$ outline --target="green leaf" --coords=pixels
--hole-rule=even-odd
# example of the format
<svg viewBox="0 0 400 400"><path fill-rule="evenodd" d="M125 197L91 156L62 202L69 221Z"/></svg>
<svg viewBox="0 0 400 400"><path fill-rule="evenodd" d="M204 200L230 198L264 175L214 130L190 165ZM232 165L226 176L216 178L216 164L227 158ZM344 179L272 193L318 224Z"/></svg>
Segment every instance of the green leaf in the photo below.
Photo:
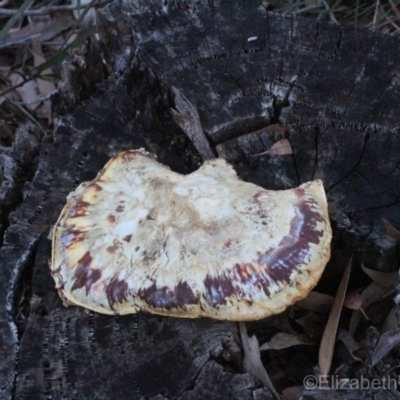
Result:
<svg viewBox="0 0 400 400"><path fill-rule="evenodd" d="M40 75L40 79L56 84L60 81L61 77L62 76L58 73L54 73L56 74L52 74Z"/></svg>

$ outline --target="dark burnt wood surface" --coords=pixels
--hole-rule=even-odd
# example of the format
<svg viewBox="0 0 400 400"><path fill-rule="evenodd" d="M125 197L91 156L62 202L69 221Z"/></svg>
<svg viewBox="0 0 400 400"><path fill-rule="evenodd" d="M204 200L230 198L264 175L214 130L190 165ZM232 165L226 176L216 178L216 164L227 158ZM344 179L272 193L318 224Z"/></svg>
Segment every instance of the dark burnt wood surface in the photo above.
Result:
<svg viewBox="0 0 400 400"><path fill-rule="evenodd" d="M244 371L237 324L205 320L187 320L144 315L109 317L92 313L76 307L64 308L56 292L48 267L52 247L47 237L65 202L66 195L81 182L92 179L111 156L122 150L143 147L157 154L159 161L182 173L193 171L201 164L201 156L170 114L174 105L173 86L196 107L204 131L214 153L232 162L240 177L269 189L291 188L312 179L322 179L326 188L335 234L332 259L326 276L340 278L341 260L353 251L368 267L389 270L396 266L398 250L394 240L385 233L381 220L386 217L395 227L400 228L400 115L398 106L400 95L399 39L365 30L320 23L316 20L271 14L257 1L174 2L116 1L99 14L100 43L90 42L84 55L75 55L65 69L59 96L53 99L55 127L52 137L44 138L39 148L32 127L21 133L21 138L30 136L32 144L23 150L16 146L7 160L10 174L1 177L0 194L8 200L1 203L0 294L0 397L6 399L111 399L165 399L271 399L269 392ZM293 148L293 155L256 156L285 136Z"/></svg>

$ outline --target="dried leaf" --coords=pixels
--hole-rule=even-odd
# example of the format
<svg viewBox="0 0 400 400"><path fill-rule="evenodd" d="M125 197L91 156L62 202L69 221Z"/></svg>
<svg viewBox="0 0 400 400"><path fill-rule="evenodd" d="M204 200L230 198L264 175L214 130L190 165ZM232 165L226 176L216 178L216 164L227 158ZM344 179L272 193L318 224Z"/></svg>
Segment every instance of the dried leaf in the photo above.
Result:
<svg viewBox="0 0 400 400"><path fill-rule="evenodd" d="M49 125L50 127L51 121L51 105L50 100L46 100L35 110L35 114L37 118L47 120L47 122Z"/></svg>
<svg viewBox="0 0 400 400"><path fill-rule="evenodd" d="M361 320L363 315L360 310L354 310L352 314L349 326L349 332L353 337L355 333L359 323Z"/></svg>
<svg viewBox="0 0 400 400"><path fill-rule="evenodd" d="M8 46L12 46L16 44L23 44L28 42L33 37L40 41L41 43L52 39L71 27L75 21L69 17L59 17L55 19L48 21L35 22L35 34L33 34L29 25L27 25L17 31L9 32L4 40Z"/></svg>
<svg viewBox="0 0 400 400"><path fill-rule="evenodd" d="M258 341L255 336L249 337L246 328L245 323L241 322L239 323L240 333L244 355L244 369L270 389L277 399L280 399L280 397L273 385L261 361L260 352Z"/></svg>
<svg viewBox="0 0 400 400"><path fill-rule="evenodd" d="M0 33L0 43L22 15L25 10L32 4L33 0L24 0L23 2L16 13L10 18L1 30Z"/></svg>
<svg viewBox="0 0 400 400"><path fill-rule="evenodd" d="M385 272L373 270L368 268L363 265L361 265L361 266L363 270L374 282L380 286L385 287L393 287L398 283L398 279L399 271Z"/></svg>
<svg viewBox="0 0 400 400"><path fill-rule="evenodd" d="M307 335L312 338L315 337L321 337L324 330L324 326L321 318L313 312L308 312L306 315L300 318L296 319L296 323L298 323L304 330Z"/></svg>
<svg viewBox="0 0 400 400"><path fill-rule="evenodd" d="M317 312L325 313L329 313L332 307L334 301L333 297L326 294L311 291L306 298L296 303L296 306L299 306L305 309Z"/></svg>
<svg viewBox="0 0 400 400"><path fill-rule="evenodd" d="M342 342L349 351L350 355L352 356L354 360L362 362L364 362L364 360L356 355L354 353L360 349L361 347L355 340L351 334L347 330L341 329L340 328L338 336L338 340L342 341Z"/></svg>
<svg viewBox="0 0 400 400"><path fill-rule="evenodd" d="M293 152L291 145L288 139L281 139L272 145L268 150L258 154L254 155L251 156L256 157L264 155L285 155L292 154Z"/></svg>
<svg viewBox="0 0 400 400"><path fill-rule="evenodd" d="M39 96L37 100L41 102L40 100L43 99L42 105L39 107L37 115L45 119L51 120L51 106L50 101L48 98L49 95L56 92L56 86L52 82L38 78L37 83L39 91ZM34 61L35 67L40 65L46 61L43 54L42 47L40 41L36 38L32 38L31 42ZM36 32L34 24L32 22L32 17L29 20L32 33ZM45 74L52 73L50 68L42 72Z"/></svg>
<svg viewBox="0 0 400 400"><path fill-rule="evenodd" d="M389 331L395 330L399 328L399 323L394 307L387 316L382 326L381 331L380 333L383 334Z"/></svg>
<svg viewBox="0 0 400 400"><path fill-rule="evenodd" d="M284 135L286 131L290 128L291 128L291 125L281 125L278 123L274 123L276 124L269 125L267 126L252 132L251 133L251 134L258 135L264 132L276 132L282 134L280 135Z"/></svg>
<svg viewBox="0 0 400 400"><path fill-rule="evenodd" d="M352 259L350 259L343 276L338 289L331 312L322 337L319 352L319 367L321 375L328 375L332 361L336 335L339 320L350 274L352 262Z"/></svg>
<svg viewBox="0 0 400 400"><path fill-rule="evenodd" d="M33 38L31 41L33 57L34 59L34 66L36 67L45 62L46 61L43 54L42 47L40 42L37 38ZM51 82L41 79L37 79L38 86L41 96L45 96L56 91L55 85ZM36 33L36 28L29 18L32 34ZM47 74L52 72L50 68L44 70L42 73Z"/></svg>
<svg viewBox="0 0 400 400"><path fill-rule="evenodd" d="M285 389L282 391L282 395L285 400L297 400L301 398L303 394L304 390L304 386L302 385L300 386L295 386L289 387Z"/></svg>
<svg viewBox="0 0 400 400"><path fill-rule="evenodd" d="M363 315L366 320L370 320L369 319L364 310L362 307L362 297L360 293L356 290L347 294L344 301L344 306L350 309L354 310L358 310ZM355 330L352 334L354 335ZM358 319L357 323L357 325L359 321Z"/></svg>
<svg viewBox="0 0 400 400"><path fill-rule="evenodd" d="M272 326L273 326L276 332L284 332L292 334L296 334L299 332L293 328L293 322L291 316L290 318L290 313L286 312L278 314L277 314L273 316L270 320L270 324L267 325Z"/></svg>
<svg viewBox="0 0 400 400"><path fill-rule="evenodd" d="M277 123L270 125L258 131L254 131L256 132L267 131L276 131L285 132L287 128L286 126L283 126L278 123Z"/></svg>
<svg viewBox="0 0 400 400"><path fill-rule="evenodd" d="M367 288L361 293L362 305L362 311L367 310L370 305L375 302L383 299L394 293L394 287L388 287L390 288L380 286L374 282L373 282L367 286ZM368 318L366 314L360 310L353 311L350 323L349 331L353 336L354 334L363 314L367 318Z"/></svg>
<svg viewBox="0 0 400 400"><path fill-rule="evenodd" d="M383 222L386 229L389 234L396 238L397 238L398 241L400 241L400 231L399 231L393 227L393 226L390 222L385 219L382 219Z"/></svg>
<svg viewBox="0 0 400 400"><path fill-rule="evenodd" d="M315 345L316 343L307 335L303 333L295 335L296 334L289 334L281 332L273 336L269 342L265 343L261 346L260 345L260 350L278 350L298 345Z"/></svg>
<svg viewBox="0 0 400 400"><path fill-rule="evenodd" d="M16 89L22 100L26 105L27 108L32 111L38 107L39 103L36 102L38 95L38 91L37 82L33 80L27 82L23 85ZM22 75L12 72L9 77L11 81L12 86L15 86L21 83L23 80Z"/></svg>
<svg viewBox="0 0 400 400"><path fill-rule="evenodd" d="M360 309L362 304L362 298L360 294L357 290L354 290L346 294L344 301L344 306L351 309L356 310Z"/></svg>
<svg viewBox="0 0 400 400"><path fill-rule="evenodd" d="M392 309L393 309L393 299L391 296L391 298L381 301L374 303L369 307L368 312L368 316L372 324L377 325L382 325Z"/></svg>
<svg viewBox="0 0 400 400"><path fill-rule="evenodd" d="M371 367L375 366L378 362L392 350L396 345L400 344L400 329L396 329L385 333L381 336L379 341L373 353Z"/></svg>
<svg viewBox="0 0 400 400"><path fill-rule="evenodd" d="M375 302L383 300L395 293L394 287L384 287L379 285L373 282L361 293L362 301L362 306L364 310L367 310L370 305Z"/></svg>

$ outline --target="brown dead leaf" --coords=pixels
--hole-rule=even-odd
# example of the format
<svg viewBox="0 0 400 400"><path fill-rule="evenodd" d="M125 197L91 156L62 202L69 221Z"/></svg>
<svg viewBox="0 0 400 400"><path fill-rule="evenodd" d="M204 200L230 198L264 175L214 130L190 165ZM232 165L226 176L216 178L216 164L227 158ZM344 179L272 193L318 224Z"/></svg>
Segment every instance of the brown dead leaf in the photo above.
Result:
<svg viewBox="0 0 400 400"><path fill-rule="evenodd" d="M64 31L70 28L74 24L74 20L70 16L66 17L59 17L53 20L47 20L35 21L35 29L36 33L32 33L30 25L27 25L17 30L13 30L8 33L4 39L5 44L9 46L14 46L20 44L26 44L34 37L42 43L43 42L48 41L59 35Z"/></svg>
<svg viewBox="0 0 400 400"><path fill-rule="evenodd" d="M46 119L50 122L51 118L51 106L50 101L48 97L51 94L56 92L56 86L51 82L38 78L37 83L39 91L39 101L40 98L44 99L43 103L38 111L40 117ZM31 40L33 59L34 57L34 66L36 67L45 62L46 60L43 54L42 47L40 42L37 38L33 37ZM31 30L34 35L35 31L36 33L35 26L32 22L32 19L29 19L30 23ZM48 70L43 71L44 74L51 74L51 69L46 69Z"/></svg>
<svg viewBox="0 0 400 400"><path fill-rule="evenodd" d="M289 313L281 313L276 315L270 319L271 324L268 325L271 326L277 331L275 332L283 332L292 334L296 334L299 332L293 328L293 323Z"/></svg>
<svg viewBox="0 0 400 400"><path fill-rule="evenodd" d="M399 323L394 307L387 316L383 324L380 332L381 334L385 333L389 331L395 330L399 328Z"/></svg>
<svg viewBox="0 0 400 400"><path fill-rule="evenodd" d="M265 387L269 388L276 398L281 399L278 393L274 387L261 361L260 352L258 341L255 336L250 337L248 336L246 327L244 322L239 322L239 326L241 339L243 348L244 358L243 364L246 371L252 375L257 379L264 384Z"/></svg>
<svg viewBox="0 0 400 400"><path fill-rule="evenodd" d="M361 320L363 315L360 310L354 310L351 317L349 327L349 331L352 336L354 336L355 333L359 323Z"/></svg>
<svg viewBox="0 0 400 400"><path fill-rule="evenodd" d="M307 314L302 317L295 320L304 330L307 335L312 338L317 337L321 337L324 330L324 324L321 318L314 312L308 312Z"/></svg>
<svg viewBox="0 0 400 400"><path fill-rule="evenodd" d="M32 38L31 40L32 52L34 60L34 66L36 67L45 62L46 60L43 53L42 47L40 41L36 38ZM55 92L56 88L54 83L41 79L37 79L38 83L38 86L41 96L45 96L49 94ZM30 22L31 30L33 34L36 32L34 25L29 18ZM42 73L46 74L50 74L52 73L51 69L47 69Z"/></svg>
<svg viewBox="0 0 400 400"><path fill-rule="evenodd" d="M330 370L332 361L335 342L337 329L340 316L346 291L351 269L352 259L350 259L339 286L329 318L324 331L321 342L319 352L319 361L318 363L321 375L325 376L328 375Z"/></svg>
<svg viewBox="0 0 400 400"><path fill-rule="evenodd" d="M340 329L338 335L338 340L340 340L345 346L349 351L349 352L353 359L357 361L364 362L362 358L355 354L361 347L355 340L348 330Z"/></svg>
<svg viewBox="0 0 400 400"><path fill-rule="evenodd" d="M372 281L367 287L361 294L361 303L363 311L368 309L371 304L382 300L395 293L395 289L392 287L383 287ZM350 323L349 331L351 335L355 335L354 334L363 314L360 310L355 310L352 315ZM364 312L364 316L367 317L365 313Z"/></svg>
<svg viewBox="0 0 400 400"><path fill-rule="evenodd" d="M383 222L386 229L389 234L396 238L397 238L398 241L400 241L400 231L399 231L393 227L393 226L390 222L385 219L382 219Z"/></svg>
<svg viewBox="0 0 400 400"><path fill-rule="evenodd" d="M378 362L392 350L395 346L400 344L400 329L396 329L385 333L381 336L372 356L371 367L375 366Z"/></svg>
<svg viewBox="0 0 400 400"><path fill-rule="evenodd" d="M285 126L281 126L279 123L275 123L275 124L270 125L260 130L261 131L265 130L266 131L280 131L284 132L287 128Z"/></svg>
<svg viewBox="0 0 400 400"><path fill-rule="evenodd" d="M288 139L281 139L272 145L268 150L258 154L254 155L252 155L252 157L256 157L264 155L286 155L293 154L293 151L290 143Z"/></svg>
<svg viewBox="0 0 400 400"><path fill-rule="evenodd" d="M311 291L306 298L296 303L296 306L299 306L305 309L317 312L325 313L329 313L332 307L334 301L333 297L326 294L320 293L313 291Z"/></svg>
<svg viewBox="0 0 400 400"><path fill-rule="evenodd" d="M38 91L37 82L33 80L27 82L23 85L16 89L17 93L18 93L28 109L32 111L36 109L40 105L36 101L38 97ZM19 84L23 81L22 74L13 72L9 76L12 86L15 86Z"/></svg>
<svg viewBox="0 0 400 400"><path fill-rule="evenodd" d="M360 309L362 304L362 298L360 294L357 290L355 290L346 294L344 301L344 306L351 309L356 310Z"/></svg>
<svg viewBox="0 0 400 400"><path fill-rule="evenodd" d="M370 305L375 302L384 300L395 293L395 287L385 287L381 286L374 282L370 283L366 289L361 293L362 301L362 305L365 311Z"/></svg>
<svg viewBox="0 0 400 400"><path fill-rule="evenodd" d="M1 92L4 92L14 83L12 82L20 79L17 77L13 77L15 78L10 77L12 66L10 65L1 65L0 68L0 74L4 77L4 81L0 79L0 88ZM0 106L3 106L3 104L6 99L10 101L10 102L14 102L21 101L21 97L20 96L16 90L13 90L6 93L2 96L0 98ZM3 114L2 117L4 118Z"/></svg>
<svg viewBox="0 0 400 400"><path fill-rule="evenodd" d="M362 307L362 297L358 290L354 290L347 294L344 300L344 306L350 309L355 310L359 310L367 320L369 319Z"/></svg>
<svg viewBox="0 0 400 400"><path fill-rule="evenodd" d="M304 386L302 385L300 386L295 386L289 387L283 390L282 392L282 396L284 399L285 400L297 400L301 398L303 394L304 390Z"/></svg>
<svg viewBox="0 0 400 400"><path fill-rule="evenodd" d="M252 132L251 133L251 134L258 135L264 132L276 132L282 134L280 135L284 135L285 134L287 130L291 128L291 125L281 125L278 123L274 123L276 124L269 125L267 126Z"/></svg>
<svg viewBox="0 0 400 400"><path fill-rule="evenodd" d="M304 333L300 334L289 334L282 332L278 332L280 333L275 334L270 341L265 343L261 347L260 345L260 350L278 350L298 345L316 345L315 341L312 340L309 336Z"/></svg>
<svg viewBox="0 0 400 400"><path fill-rule="evenodd" d="M385 287L393 287L398 283L398 279L399 271L385 272L373 270L368 268L363 265L361 265L361 266L363 270L374 282L380 286Z"/></svg>

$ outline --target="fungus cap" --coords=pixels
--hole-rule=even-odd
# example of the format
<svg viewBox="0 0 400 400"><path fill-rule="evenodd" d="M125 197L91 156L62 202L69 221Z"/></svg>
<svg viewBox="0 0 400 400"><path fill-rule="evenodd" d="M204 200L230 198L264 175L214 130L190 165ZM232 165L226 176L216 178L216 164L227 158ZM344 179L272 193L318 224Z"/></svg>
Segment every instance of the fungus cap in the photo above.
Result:
<svg viewBox="0 0 400 400"><path fill-rule="evenodd" d="M222 159L207 160L197 171L187 175L181 175L158 163L152 155L141 149L122 152L111 159L93 181L83 183L68 196L66 204L54 228L51 272L60 295L66 305L73 304L106 314L128 314L142 311L169 316L194 318L203 316L223 320L243 321L260 319L280 312L307 295L317 283L330 256L331 229L328 216L327 203L322 183L319 179L290 190L270 191L240 180L232 167Z"/></svg>

